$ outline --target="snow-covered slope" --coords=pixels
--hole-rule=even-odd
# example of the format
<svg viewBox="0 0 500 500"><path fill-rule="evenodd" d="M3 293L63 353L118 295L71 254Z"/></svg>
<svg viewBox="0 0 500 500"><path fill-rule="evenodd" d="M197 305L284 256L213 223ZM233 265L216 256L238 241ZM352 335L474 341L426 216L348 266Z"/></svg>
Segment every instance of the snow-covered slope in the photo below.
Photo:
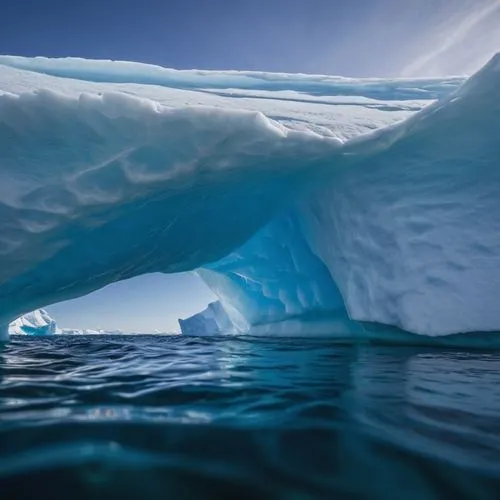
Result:
<svg viewBox="0 0 500 500"><path fill-rule="evenodd" d="M500 67L498 57L457 91L462 79L422 80L358 80L319 76L226 72L181 72L131 63L12 58L0 58L0 325L26 312L57 301L79 296L114 281L153 271L173 272L196 268L218 296L225 311L240 331L273 331L271 325L300 329L303 321L319 321L354 331L360 326L348 319L386 323L425 335L500 329L500 311L493 300L500 290L499 196Z"/></svg>

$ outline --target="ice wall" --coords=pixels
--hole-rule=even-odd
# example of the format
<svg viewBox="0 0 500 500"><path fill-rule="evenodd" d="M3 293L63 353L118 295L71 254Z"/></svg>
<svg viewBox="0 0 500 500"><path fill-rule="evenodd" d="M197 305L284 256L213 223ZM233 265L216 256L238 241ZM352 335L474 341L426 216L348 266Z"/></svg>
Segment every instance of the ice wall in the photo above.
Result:
<svg viewBox="0 0 500 500"><path fill-rule="evenodd" d="M385 129L346 144L348 151L360 158L355 164L326 173L321 182L297 202L291 213L277 218L242 247L221 261L199 272L201 276L218 296L242 333L265 329L266 324L276 332L285 321L286 329L312 331L311 318L321 320L321 327L331 319L330 332L356 336L363 325L341 321L344 305L351 320L393 325L408 331L430 336L471 331L494 331L500 329L500 310L495 306L500 285L500 196L500 67L498 56L459 91L396 127Z"/></svg>
<svg viewBox="0 0 500 500"><path fill-rule="evenodd" d="M434 335L473 331L500 331L500 310L498 303L500 284L500 57L498 56L480 72L469 80L458 92L426 109L393 130L382 131L364 143L354 141L351 146L356 151L365 148L367 156L353 168L340 171L298 207L303 230L314 251L326 265L342 293L349 314L353 319L394 325L415 333ZM325 238L325 228L331 229Z"/></svg>
<svg viewBox="0 0 500 500"><path fill-rule="evenodd" d="M274 221L270 223L244 245L221 260L197 271L203 280L220 297L233 324L242 332L248 331L251 326L277 322L293 317L332 312L345 309L343 300L324 263L313 254L299 225L297 212L286 212L278 215Z"/></svg>

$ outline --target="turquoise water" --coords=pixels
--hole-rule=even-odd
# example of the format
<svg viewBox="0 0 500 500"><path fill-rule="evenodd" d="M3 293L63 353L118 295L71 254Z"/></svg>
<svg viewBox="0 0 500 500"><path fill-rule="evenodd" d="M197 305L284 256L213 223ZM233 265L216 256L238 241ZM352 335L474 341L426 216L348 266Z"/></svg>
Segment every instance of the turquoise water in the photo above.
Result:
<svg viewBox="0 0 500 500"><path fill-rule="evenodd" d="M0 348L0 495L2 499L32 498L97 499L129 498L146 499L172 498L347 499L492 499L500 497L500 352L452 348L357 345L341 346L324 340L129 336L58 337L48 338L18 338Z"/></svg>

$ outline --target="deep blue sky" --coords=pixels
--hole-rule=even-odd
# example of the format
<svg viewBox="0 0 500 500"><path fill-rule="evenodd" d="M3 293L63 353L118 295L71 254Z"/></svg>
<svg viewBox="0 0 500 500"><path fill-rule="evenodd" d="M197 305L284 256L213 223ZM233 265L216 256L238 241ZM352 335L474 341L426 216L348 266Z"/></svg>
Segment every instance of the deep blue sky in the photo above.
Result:
<svg viewBox="0 0 500 500"><path fill-rule="evenodd" d="M4 0L0 9L0 53L30 56L42 55L52 57L70 56L141 61L175 68L238 69L339 74L349 76L386 76L464 73L473 71L500 47L500 0L139 0ZM81 299L49 308L61 326L151 331L175 328L177 317L189 315L201 309L213 297L194 276L159 276L155 275L113 285Z"/></svg>
<svg viewBox="0 0 500 500"><path fill-rule="evenodd" d="M332 61L322 51L329 50L335 41L347 36L370 2L365 0L135 0L17 0L3 6L0 21L0 52L32 56L36 55L61 56L77 55L83 57L135 60L179 68L235 69L256 69L282 71L345 72L350 69L347 61Z"/></svg>
<svg viewBox="0 0 500 500"><path fill-rule="evenodd" d="M457 38L444 53L438 53L440 65L426 64L422 69L427 72L464 71L475 64L476 46L494 45L498 40L485 39L485 33L495 32L498 20L489 11L480 24L489 20L489 30L482 26L476 32L463 20L475 20L474 16L489 6L498 4L498 0L87 0L6 0L2 3L0 19L0 53L32 56L39 55L134 60L178 68L242 69L339 74L353 76L383 76L400 74L409 62L429 55L435 58L435 50L447 45L451 38Z"/></svg>

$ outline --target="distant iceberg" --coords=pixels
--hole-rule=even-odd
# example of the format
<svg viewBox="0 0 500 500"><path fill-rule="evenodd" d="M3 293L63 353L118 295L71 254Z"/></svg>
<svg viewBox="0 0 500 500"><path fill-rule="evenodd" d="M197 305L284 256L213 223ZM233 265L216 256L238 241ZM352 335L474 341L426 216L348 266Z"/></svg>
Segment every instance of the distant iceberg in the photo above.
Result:
<svg viewBox="0 0 500 500"><path fill-rule="evenodd" d="M114 330L94 329L80 329L66 328L62 328L57 332L61 335L79 336L100 335L106 335L110 336L117 335L145 335L141 332L133 333L125 332L118 329ZM155 334L162 335L178 335L178 332L170 332L156 331Z"/></svg>
<svg viewBox="0 0 500 500"><path fill-rule="evenodd" d="M9 325L9 334L15 335L46 336L56 334L58 330L56 322L45 310L41 309L29 313L17 319Z"/></svg>
<svg viewBox="0 0 500 500"><path fill-rule="evenodd" d="M205 336L228 335L226 334L238 333L222 305L218 300L209 304L206 309L197 314L185 319L179 319L179 324L183 335Z"/></svg>
<svg viewBox="0 0 500 500"><path fill-rule="evenodd" d="M132 63L73 59L22 58L2 56L0 60L0 321L4 337L10 321L28 311L86 294L110 283L145 273L196 270L218 297L219 303L184 323L183 331L221 332L219 306L236 332L272 334L276 331L309 334L335 329L355 336L364 323L389 325L424 336L500 330L500 265L500 55L470 79L385 80L260 73L178 71Z"/></svg>
<svg viewBox="0 0 500 500"><path fill-rule="evenodd" d="M59 330L59 334L64 335L123 335L124 333L120 330L108 331L100 329L99 330L89 329L79 329L63 328Z"/></svg>

